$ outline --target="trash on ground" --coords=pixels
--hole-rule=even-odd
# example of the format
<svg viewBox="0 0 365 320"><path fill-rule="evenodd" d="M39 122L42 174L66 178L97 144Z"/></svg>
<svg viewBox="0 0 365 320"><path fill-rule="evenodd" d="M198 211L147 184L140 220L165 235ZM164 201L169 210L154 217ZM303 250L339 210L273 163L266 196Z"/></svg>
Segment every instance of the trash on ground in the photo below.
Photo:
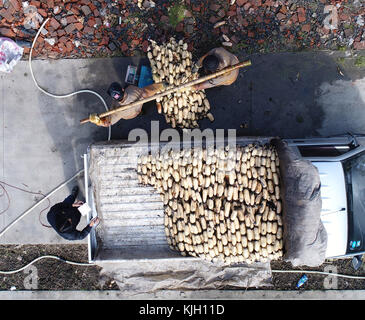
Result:
<svg viewBox="0 0 365 320"><path fill-rule="evenodd" d="M308 279L309 278L305 275L303 275L298 282L296 286L298 288L302 286Z"/></svg>
<svg viewBox="0 0 365 320"><path fill-rule="evenodd" d="M24 49L18 45L12 40L8 38L2 37L0 37L0 71L8 73L10 73L13 69L16 64L22 57Z"/></svg>

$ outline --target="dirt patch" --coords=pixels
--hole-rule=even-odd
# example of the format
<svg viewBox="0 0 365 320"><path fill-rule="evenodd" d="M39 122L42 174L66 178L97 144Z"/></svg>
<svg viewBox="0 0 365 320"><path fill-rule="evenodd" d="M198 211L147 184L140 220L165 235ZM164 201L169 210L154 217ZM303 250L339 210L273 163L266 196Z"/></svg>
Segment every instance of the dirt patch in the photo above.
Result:
<svg viewBox="0 0 365 320"><path fill-rule="evenodd" d="M100 272L101 268L96 266L81 266L71 265L64 262L51 259L44 259L32 264L36 269L26 269L15 274L7 275L0 275L0 290L25 290L29 289L48 290L119 290L113 279L105 278L100 278ZM26 265L34 259L46 255L53 255L71 261L87 263L87 245L4 245L0 247L0 257L1 255L0 267L0 271L16 270ZM37 281L32 275L33 270L36 270Z"/></svg>
<svg viewBox="0 0 365 320"><path fill-rule="evenodd" d="M96 266L81 266L71 265L64 262L51 259L44 259L32 264L36 268L28 269L9 275L4 275L0 274L0 290L83 290L87 291L96 290L120 290L113 279L100 275L101 268ZM87 245L4 245L0 247L0 271L16 270L26 265L34 259L46 255L54 255L70 261L87 263ZM349 290L362 290L365 286L365 280L341 278L336 278L326 275L311 274L307 273L308 280L299 290L324 290L328 289ZM300 268L294 268L288 263L277 261L271 263L272 270L314 270L344 274L355 276L365 276L365 269L363 265L359 270L355 271L352 266L351 259L338 259L336 260L328 260L321 266L317 268L302 267ZM304 273L277 273L273 272L272 281L272 286L262 287L257 289L276 290L296 290L296 285L298 281ZM32 279L32 272L36 272L37 280Z"/></svg>

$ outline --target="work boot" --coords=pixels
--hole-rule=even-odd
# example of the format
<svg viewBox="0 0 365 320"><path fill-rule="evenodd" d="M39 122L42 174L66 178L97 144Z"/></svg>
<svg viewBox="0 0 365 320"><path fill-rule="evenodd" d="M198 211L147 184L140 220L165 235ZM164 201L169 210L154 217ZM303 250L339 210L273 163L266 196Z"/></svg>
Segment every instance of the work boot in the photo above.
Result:
<svg viewBox="0 0 365 320"><path fill-rule="evenodd" d="M79 187L77 186L73 187L73 188L71 193L73 197L74 195L75 200L77 196L79 191Z"/></svg>

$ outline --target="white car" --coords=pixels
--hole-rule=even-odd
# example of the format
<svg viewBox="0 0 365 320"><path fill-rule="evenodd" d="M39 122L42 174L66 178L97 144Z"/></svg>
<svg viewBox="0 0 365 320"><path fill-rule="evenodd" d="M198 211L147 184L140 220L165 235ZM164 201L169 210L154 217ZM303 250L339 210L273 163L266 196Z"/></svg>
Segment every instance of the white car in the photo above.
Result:
<svg viewBox="0 0 365 320"><path fill-rule="evenodd" d="M284 140L292 147L305 159L309 160L318 168L321 182L321 193L322 203L321 218L328 235L326 258L335 258L357 256L365 252L364 240L365 224L365 146L361 146L354 135L347 135L349 136L312 139L302 139Z"/></svg>

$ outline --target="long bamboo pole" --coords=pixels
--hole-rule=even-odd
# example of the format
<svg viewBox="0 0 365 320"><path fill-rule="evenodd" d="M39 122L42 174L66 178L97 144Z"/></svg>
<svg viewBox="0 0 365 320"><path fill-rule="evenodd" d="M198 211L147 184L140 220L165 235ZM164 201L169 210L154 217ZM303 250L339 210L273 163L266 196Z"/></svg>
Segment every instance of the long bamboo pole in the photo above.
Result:
<svg viewBox="0 0 365 320"><path fill-rule="evenodd" d="M232 71L239 68L249 66L251 65L251 61L247 60L225 68L217 72L183 84L160 93L144 99L139 100L123 106L105 112L98 115L99 118L103 118L112 114L129 109L136 106L156 99L178 91L183 90L197 84L210 80ZM84 118L86 119L80 120L80 124L83 124L91 121L89 118Z"/></svg>

